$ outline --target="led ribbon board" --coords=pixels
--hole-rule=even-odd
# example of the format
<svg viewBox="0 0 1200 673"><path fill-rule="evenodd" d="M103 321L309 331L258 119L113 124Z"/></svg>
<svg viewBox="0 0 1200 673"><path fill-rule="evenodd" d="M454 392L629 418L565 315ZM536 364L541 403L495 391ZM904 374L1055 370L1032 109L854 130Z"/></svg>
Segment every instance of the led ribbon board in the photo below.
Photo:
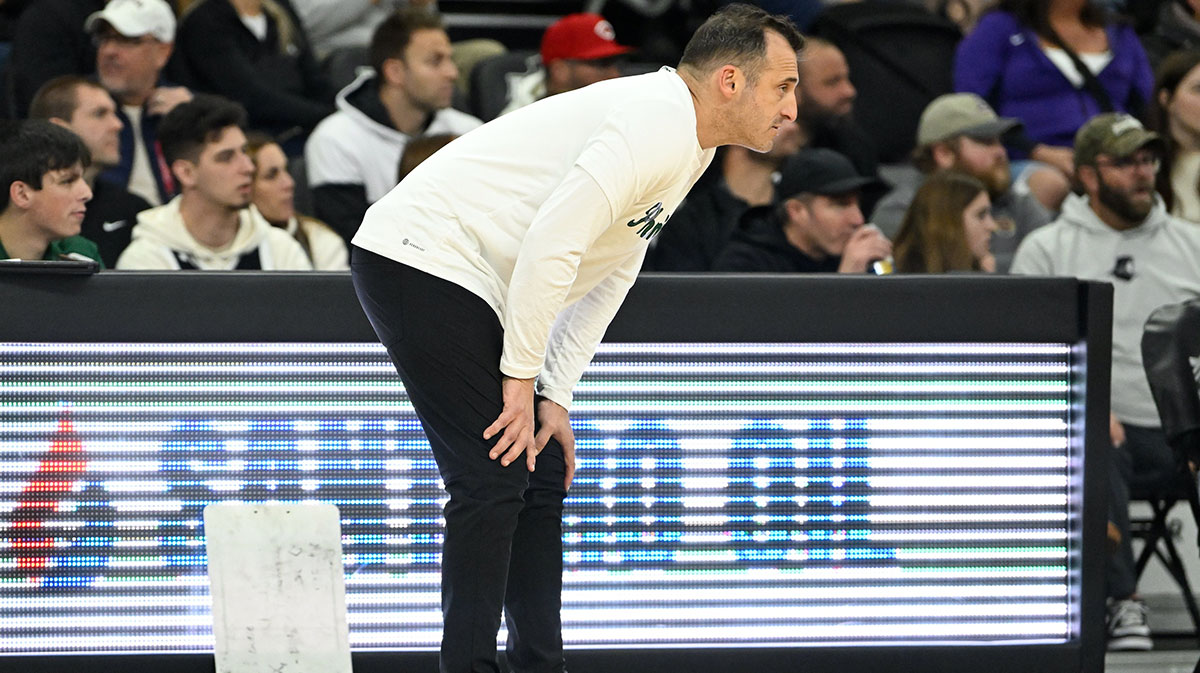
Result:
<svg viewBox="0 0 1200 673"><path fill-rule="evenodd" d="M908 644L1055 644L1079 638L1083 372L1077 346L1053 343L889 344L605 343L578 388L573 409L579 467L565 516L564 635L569 648L759 647ZM433 649L440 632L438 582L443 492L423 434L382 346L357 343L0 343L0 654L211 651L212 643L201 509L214 501L324 501L341 508L351 643L357 649Z"/></svg>

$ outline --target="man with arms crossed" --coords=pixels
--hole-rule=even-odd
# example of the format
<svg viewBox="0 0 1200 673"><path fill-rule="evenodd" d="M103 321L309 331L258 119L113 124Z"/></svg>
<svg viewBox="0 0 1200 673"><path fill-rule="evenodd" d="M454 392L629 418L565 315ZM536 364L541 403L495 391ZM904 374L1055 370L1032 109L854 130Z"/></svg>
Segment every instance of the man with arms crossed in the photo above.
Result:
<svg viewBox="0 0 1200 673"><path fill-rule="evenodd" d="M560 615L562 566L561 527L563 500L575 469L573 438L568 416L572 390L640 268L647 246L709 163L717 145L736 144L769 151L779 128L796 115L797 54L804 40L789 22L743 4L724 7L695 32L676 70L606 81L538 101L462 136L419 166L396 188L370 208L353 242L352 271L360 302L398 370L424 428L450 498L446 507L442 570L443 631L440 669L445 673L498 671L494 646L503 607L508 625L507 661L514 672L564 671Z"/></svg>

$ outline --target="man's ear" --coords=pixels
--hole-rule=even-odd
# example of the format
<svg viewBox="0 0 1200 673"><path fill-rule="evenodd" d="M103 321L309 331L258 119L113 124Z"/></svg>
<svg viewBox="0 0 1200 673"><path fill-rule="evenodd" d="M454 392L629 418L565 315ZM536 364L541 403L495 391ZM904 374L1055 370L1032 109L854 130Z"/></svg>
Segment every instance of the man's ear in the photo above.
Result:
<svg viewBox="0 0 1200 673"><path fill-rule="evenodd" d="M196 181L196 165L192 162L186 159L177 159L170 164L171 173L175 176L181 187L190 187L194 185Z"/></svg>
<svg viewBox="0 0 1200 673"><path fill-rule="evenodd" d="M1086 193L1091 194L1096 193L1099 189L1099 180L1098 169L1092 165L1082 164L1084 165L1077 165L1075 179L1083 186Z"/></svg>
<svg viewBox="0 0 1200 673"><path fill-rule="evenodd" d="M396 58L384 59L383 66L383 72L381 75L384 82L394 85L402 85L405 78L405 63L400 59Z"/></svg>
<svg viewBox="0 0 1200 673"><path fill-rule="evenodd" d="M58 117L50 117L47 121L72 131L69 121Z"/></svg>
<svg viewBox="0 0 1200 673"><path fill-rule="evenodd" d="M727 100L738 94L745 86L745 78L743 73L738 67L731 64L728 64L718 69L714 75L715 80L719 91L722 97Z"/></svg>
<svg viewBox="0 0 1200 673"><path fill-rule="evenodd" d="M788 221L784 224L790 225L794 223L798 225L803 226L807 224L809 213L808 209L804 203L800 199L790 198L785 201L784 206Z"/></svg>
<svg viewBox="0 0 1200 673"><path fill-rule="evenodd" d="M931 156L936 166L940 169L944 169L952 167L955 163L956 157L954 152L948 144L943 142L939 142L932 145L931 150Z"/></svg>
<svg viewBox="0 0 1200 673"><path fill-rule="evenodd" d="M22 209L26 209L30 207L32 202L34 190L31 185L23 181L17 180L10 184L9 193L10 203Z"/></svg>

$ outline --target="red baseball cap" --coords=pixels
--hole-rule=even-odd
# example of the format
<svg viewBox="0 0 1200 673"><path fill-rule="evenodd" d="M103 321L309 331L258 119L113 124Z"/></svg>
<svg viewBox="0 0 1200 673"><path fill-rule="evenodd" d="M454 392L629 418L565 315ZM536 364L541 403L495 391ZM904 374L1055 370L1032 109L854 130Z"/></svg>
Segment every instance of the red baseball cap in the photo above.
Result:
<svg viewBox="0 0 1200 673"><path fill-rule="evenodd" d="M578 13L565 16L548 27L545 32L541 44L541 57L544 65L560 59L579 60L596 60L621 55L633 51L632 47L621 45L616 42L614 29L610 23L600 15L592 13Z"/></svg>

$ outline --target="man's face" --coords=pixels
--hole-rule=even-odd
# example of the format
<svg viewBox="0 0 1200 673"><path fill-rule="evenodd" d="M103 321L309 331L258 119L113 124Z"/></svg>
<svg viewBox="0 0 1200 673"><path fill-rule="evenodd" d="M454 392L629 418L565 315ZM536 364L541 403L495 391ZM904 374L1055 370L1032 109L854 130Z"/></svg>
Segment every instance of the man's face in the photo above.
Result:
<svg viewBox="0 0 1200 673"><path fill-rule="evenodd" d="M120 163L119 133L123 124L116 114L115 102L108 92L98 86L78 86L75 91L76 106L73 114L67 125L69 129L81 138L91 154L94 163L103 166L113 166Z"/></svg>
<svg viewBox="0 0 1200 673"><path fill-rule="evenodd" d="M1152 150L1142 149L1125 158L1115 158L1105 155L1098 155L1095 167L1097 187L1094 193L1089 193L1089 198L1096 199L1131 226L1139 225L1147 218L1153 207L1155 194L1154 186L1158 165L1158 157Z"/></svg>
<svg viewBox="0 0 1200 673"><path fill-rule="evenodd" d="M829 257L841 257L852 234L866 222L859 206L859 196L856 192L840 195L829 196L821 195L813 196L804 207L807 211L807 222L801 231L814 249Z"/></svg>
<svg viewBox="0 0 1200 673"><path fill-rule="evenodd" d="M181 177L184 186L212 204L233 211L247 207L251 203L253 185L254 165L246 151L246 138L241 129L234 125L222 130L216 139L206 144L186 181Z"/></svg>
<svg viewBox="0 0 1200 673"><path fill-rule="evenodd" d="M31 220L41 233L51 240L56 240L79 234L86 210L86 203L93 195L83 176L83 170L80 163L69 168L49 171L43 174L41 189L30 190L30 201L27 210Z"/></svg>
<svg viewBox="0 0 1200 673"><path fill-rule="evenodd" d="M452 101L458 70L451 58L451 44L445 31L436 29L423 29L414 32L404 52L402 88L413 105L429 113L449 107Z"/></svg>
<svg viewBox="0 0 1200 673"><path fill-rule="evenodd" d="M617 57L591 60L579 60L563 59L552 62L548 68L547 93L551 95L581 88L594 83L619 77L620 74Z"/></svg>
<svg viewBox="0 0 1200 673"><path fill-rule="evenodd" d="M796 106L794 90L798 77L795 52L785 38L771 30L765 33L766 45L765 59L754 83L746 80L746 89L741 92L734 121L743 138L739 144L759 152L770 151L781 128L796 118Z"/></svg>
<svg viewBox="0 0 1200 673"><path fill-rule="evenodd" d="M256 169L254 179L253 202L265 219L274 224L285 223L294 215L294 192L295 182L287 170L287 159L284 152L278 145L271 143L260 148L255 157Z"/></svg>
<svg viewBox="0 0 1200 673"><path fill-rule="evenodd" d="M1008 192L1011 181L1011 173L1006 151L999 138L976 139L966 136L961 136L956 146L951 145L954 156L954 162L950 167L964 172L982 181L992 197L997 197Z"/></svg>
<svg viewBox="0 0 1200 673"><path fill-rule="evenodd" d="M848 65L842 52L835 47L817 44L805 49L800 68L800 80L797 92L800 119L804 124L821 125L848 118L852 113L857 92L850 80Z"/></svg>
<svg viewBox="0 0 1200 673"><path fill-rule="evenodd" d="M124 105L141 105L155 87L172 50L171 44L161 42L149 35L130 37L123 36L107 24L102 24L93 37L97 47L97 71L101 84L107 89Z"/></svg>

